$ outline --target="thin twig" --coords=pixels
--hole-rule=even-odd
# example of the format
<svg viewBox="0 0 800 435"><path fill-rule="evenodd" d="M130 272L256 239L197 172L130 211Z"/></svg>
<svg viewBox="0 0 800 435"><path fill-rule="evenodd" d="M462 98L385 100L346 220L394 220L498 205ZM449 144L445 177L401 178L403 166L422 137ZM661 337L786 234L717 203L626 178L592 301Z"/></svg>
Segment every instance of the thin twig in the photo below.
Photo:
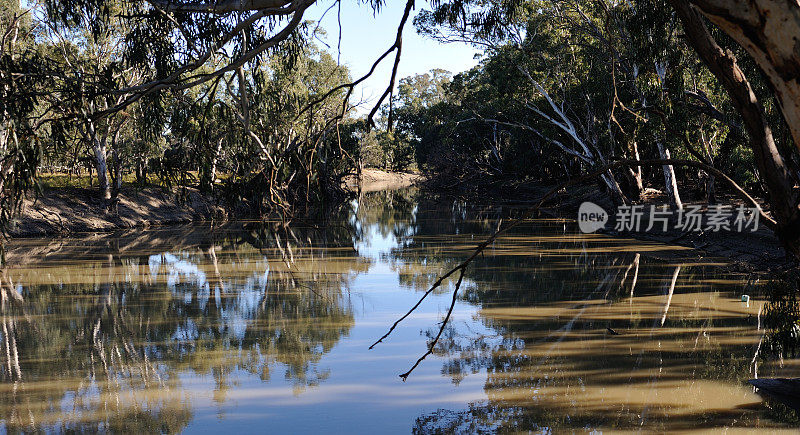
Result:
<svg viewBox="0 0 800 435"><path fill-rule="evenodd" d="M434 349L440 338L453 312L457 297L464 275L464 268L462 268L457 282L453 291L451 303L444 319L434 340L429 344L427 352L421 356L409 370L399 376L405 381L411 373L428 355L432 354Z"/></svg>

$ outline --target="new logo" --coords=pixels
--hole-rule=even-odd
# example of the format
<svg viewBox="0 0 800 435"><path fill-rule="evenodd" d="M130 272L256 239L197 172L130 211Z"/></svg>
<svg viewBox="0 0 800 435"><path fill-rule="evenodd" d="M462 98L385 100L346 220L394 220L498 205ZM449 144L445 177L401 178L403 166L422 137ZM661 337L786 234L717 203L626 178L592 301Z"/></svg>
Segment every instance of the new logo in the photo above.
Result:
<svg viewBox="0 0 800 435"><path fill-rule="evenodd" d="M609 219L608 213L601 207L591 202L584 202L579 206L578 217L578 224L582 233L592 233L604 228Z"/></svg>

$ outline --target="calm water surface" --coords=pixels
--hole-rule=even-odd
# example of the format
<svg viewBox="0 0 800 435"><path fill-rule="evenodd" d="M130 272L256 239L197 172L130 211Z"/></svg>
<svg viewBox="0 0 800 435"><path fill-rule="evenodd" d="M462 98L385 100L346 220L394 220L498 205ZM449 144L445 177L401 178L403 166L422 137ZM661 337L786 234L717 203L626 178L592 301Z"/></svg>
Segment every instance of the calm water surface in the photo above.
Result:
<svg viewBox="0 0 800 435"><path fill-rule="evenodd" d="M509 210L420 200L413 191L371 193L331 216L325 227L252 223L210 224L61 239L14 241L0 296L0 431L251 432L382 432L397 433L635 430L658 431L789 429L786 419L743 383L752 376L797 375L796 361L754 358L762 337L762 288L744 276L722 273L719 263L662 259L692 257L671 247L597 235L579 235L573 224L551 220L533 221L500 239L468 270L454 314L435 352L404 382L399 378L424 351L449 305L453 282L434 294L381 345L367 349L401 315L412 306L438 275L460 262ZM740 302L743 291L753 296L749 303Z"/></svg>

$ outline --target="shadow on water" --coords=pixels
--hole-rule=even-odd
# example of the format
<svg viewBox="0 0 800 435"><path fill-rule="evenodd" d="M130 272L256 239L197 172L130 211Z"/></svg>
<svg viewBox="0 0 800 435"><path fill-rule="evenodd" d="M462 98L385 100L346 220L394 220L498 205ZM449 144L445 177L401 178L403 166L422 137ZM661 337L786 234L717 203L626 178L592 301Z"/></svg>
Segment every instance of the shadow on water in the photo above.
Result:
<svg viewBox="0 0 800 435"><path fill-rule="evenodd" d="M723 428L781 428L793 423L790 412L763 403L744 381L755 376L790 376L799 369L794 356L798 315L796 301L765 281L722 272L717 262L692 260L676 247L578 233L571 223L557 220L533 220L500 237L467 271L457 309L466 313L449 323L433 355L404 385L395 378L436 333L442 309L426 307L408 339L380 344L378 351L368 352L366 342L379 336L443 272L462 261L473 247L516 210L419 199L413 191L371 193L329 216L325 226L251 222L194 225L60 239L16 240L8 255L15 265L0 275L0 421L7 431L79 431L174 432L198 427L215 410L198 405L196 382L211 384L211 402L259 409L257 400L243 393L251 386L263 392L288 391L293 398L328 390L309 409L247 414L251 421L307 422L314 415L360 400L365 411L351 417L369 427L387 427L391 418L412 417L394 424L421 433L610 429L663 431ZM447 301L453 286L437 290L436 301ZM362 302L370 298L386 304L385 310ZM455 398L445 401L443 384Z"/></svg>

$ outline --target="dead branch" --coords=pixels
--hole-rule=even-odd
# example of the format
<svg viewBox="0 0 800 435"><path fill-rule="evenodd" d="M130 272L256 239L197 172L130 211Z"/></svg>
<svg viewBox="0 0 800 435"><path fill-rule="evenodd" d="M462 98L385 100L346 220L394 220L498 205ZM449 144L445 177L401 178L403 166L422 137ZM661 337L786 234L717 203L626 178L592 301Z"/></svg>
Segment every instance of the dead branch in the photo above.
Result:
<svg viewBox="0 0 800 435"><path fill-rule="evenodd" d="M390 94L394 86L402 48L402 33L412 10L415 4L415 0L407 0L403 15L397 29L396 37L394 43L380 56L374 61L367 73L356 80L352 82L339 85L333 88L319 98L307 104L298 114L296 119L315 106L341 90L347 90L343 100L341 112L337 118L342 118L349 108L348 106L350 98L356 87L373 75L378 66L392 53L396 51L390 82L381 97L372 108L368 117L368 125L373 125L372 119L379 109L381 104L388 94Z"/></svg>
<svg viewBox="0 0 800 435"><path fill-rule="evenodd" d="M428 355L432 354L434 349L440 338L452 314L457 299L457 295L461 285L464 275L464 270L463 267L460 271L459 277L454 288L452 295L451 303L444 319L442 322L437 334L433 341L429 344L427 352L419 358L411 368L406 372L400 375L399 376L405 381L411 373Z"/></svg>

